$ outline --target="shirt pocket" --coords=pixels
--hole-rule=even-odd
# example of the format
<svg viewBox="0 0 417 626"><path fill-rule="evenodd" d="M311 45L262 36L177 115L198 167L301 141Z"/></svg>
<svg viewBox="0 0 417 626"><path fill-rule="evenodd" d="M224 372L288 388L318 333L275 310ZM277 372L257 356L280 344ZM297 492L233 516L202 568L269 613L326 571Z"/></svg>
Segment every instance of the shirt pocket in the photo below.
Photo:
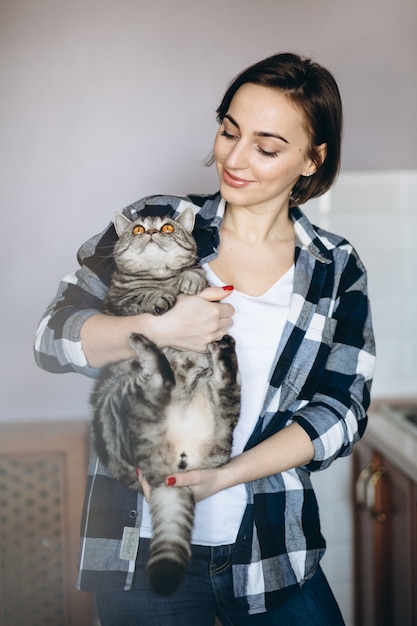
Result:
<svg viewBox="0 0 417 626"><path fill-rule="evenodd" d="M291 388L294 399L309 399L317 386L325 368L327 360L333 346L333 340L337 323L335 319L315 314L301 342L292 364L283 382L283 386L287 386Z"/></svg>

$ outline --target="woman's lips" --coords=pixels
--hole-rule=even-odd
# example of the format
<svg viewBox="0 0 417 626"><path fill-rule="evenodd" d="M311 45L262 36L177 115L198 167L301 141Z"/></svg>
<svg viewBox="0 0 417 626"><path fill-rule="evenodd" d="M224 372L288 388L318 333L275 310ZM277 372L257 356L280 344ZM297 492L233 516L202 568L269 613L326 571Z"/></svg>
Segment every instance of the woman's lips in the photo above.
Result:
<svg viewBox="0 0 417 626"><path fill-rule="evenodd" d="M228 171L225 168L223 171L223 179L225 183L233 187L238 188L242 188L248 186L252 181L247 180L239 178L233 175Z"/></svg>

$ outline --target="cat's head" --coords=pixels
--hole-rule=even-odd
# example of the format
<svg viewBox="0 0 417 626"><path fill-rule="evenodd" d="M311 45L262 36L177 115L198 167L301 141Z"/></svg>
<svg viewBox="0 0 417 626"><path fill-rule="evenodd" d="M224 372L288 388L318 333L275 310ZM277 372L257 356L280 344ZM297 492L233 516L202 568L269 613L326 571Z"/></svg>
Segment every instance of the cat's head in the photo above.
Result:
<svg viewBox="0 0 417 626"><path fill-rule="evenodd" d="M114 257L118 269L126 273L158 277L168 277L194 264L197 252L196 244L192 234L195 219L193 209L189 206L175 219L168 216L156 216L140 217L133 222L121 213L115 214L113 222L119 238L114 247Z"/></svg>

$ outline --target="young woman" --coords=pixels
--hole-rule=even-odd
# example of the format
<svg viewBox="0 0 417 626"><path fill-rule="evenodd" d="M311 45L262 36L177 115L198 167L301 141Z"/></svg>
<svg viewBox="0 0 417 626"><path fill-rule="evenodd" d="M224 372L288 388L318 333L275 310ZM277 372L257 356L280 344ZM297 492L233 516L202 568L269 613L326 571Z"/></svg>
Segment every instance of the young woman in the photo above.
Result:
<svg viewBox="0 0 417 626"><path fill-rule="evenodd" d="M339 91L332 75L322 65L286 52L266 59L244 70L229 86L217 112L219 124L212 157L218 172L220 191L212 196L151 196L129 206L123 212L133 220L142 211L164 210L174 215L192 203L196 213L195 239L211 286L198 296L181 296L175 307L162 316L111 317L99 313L113 267L107 251L117 238L112 225L80 247L78 272L62 282L39 327L35 347L38 365L52 372L75 371L94 377L101 366L132 356L127 338L131 332L143 333L159 345L200 351L229 332L235 337L242 380L242 410L234 435L233 460L219 469L187 472L166 477L171 488L191 484L198 502L190 567L181 588L167 599L154 595L147 585L144 572L151 533L148 505L141 495L100 474L93 449L82 524L79 588L95 592L102 626L139 624L213 626L216 614L224 625L269 624L336 626L344 621L319 564L326 546L320 530L317 504L310 481L310 472L326 469L337 457L348 455L365 430L374 360L374 345L364 266L347 240L314 227L297 206L329 189L339 169L342 119ZM129 561L119 558L123 531L126 526L141 529L137 558ZM149 488L142 478L145 494Z"/></svg>

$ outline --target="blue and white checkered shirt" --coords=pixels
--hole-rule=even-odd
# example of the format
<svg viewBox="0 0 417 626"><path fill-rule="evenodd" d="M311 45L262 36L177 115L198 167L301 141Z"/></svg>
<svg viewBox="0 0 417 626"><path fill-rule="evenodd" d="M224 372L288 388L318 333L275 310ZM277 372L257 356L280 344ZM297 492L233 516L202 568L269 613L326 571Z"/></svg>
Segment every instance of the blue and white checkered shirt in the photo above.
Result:
<svg viewBox="0 0 417 626"><path fill-rule="evenodd" d="M345 239L313 226L299 208L292 208L290 212L296 235L294 287L288 318L275 356L273 370L259 420L246 446L250 448L292 422L297 421L309 435L314 446L314 458L308 465L247 484L247 506L233 552L233 574L235 595L243 612L253 614L267 611L292 587L301 585L313 576L325 549L325 542L321 534L317 504L310 480L310 472L325 469L337 458L351 453L353 445L365 432L374 364L374 342L367 291L366 271L352 246ZM51 372L78 372L96 378L98 371L90 367L81 348L80 329L85 320L99 311L113 271L112 248L117 237L111 224L103 232L86 242L78 252L79 270L65 278L40 323L35 343L35 356L39 366ZM135 562L121 557L120 552L124 527L141 529L142 496L111 478L92 450L83 515L78 588L89 591L128 590L132 584ZM176 215L192 204L196 214L195 235L201 262L208 262L216 257L224 205L219 194L209 196L151 196L126 207L123 212L133 220L140 214Z"/></svg>

